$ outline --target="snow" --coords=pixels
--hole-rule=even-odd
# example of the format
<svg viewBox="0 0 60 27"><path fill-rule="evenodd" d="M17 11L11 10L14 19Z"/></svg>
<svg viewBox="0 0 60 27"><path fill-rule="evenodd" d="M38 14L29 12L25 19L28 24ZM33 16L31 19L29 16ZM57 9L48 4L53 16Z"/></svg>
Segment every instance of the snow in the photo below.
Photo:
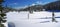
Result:
<svg viewBox="0 0 60 27"><path fill-rule="evenodd" d="M3 23L5 27L8 27L8 23L6 22L7 23Z"/></svg>
<svg viewBox="0 0 60 27"><path fill-rule="evenodd" d="M6 13L7 15L7 22L11 22L15 23L15 26L18 27L60 27L59 24L60 26L60 19L58 18L55 19L58 21L58 23L54 22L51 22L52 19L39 19L39 18L52 17L51 13L52 14L53 13L45 11L37 12L33 12L33 14L31 14L27 11L23 11L21 12L12 12ZM55 12L55 17L60 16L60 12L56 13ZM29 15L29 20L28 17L28 13ZM42 21L43 23L41 23ZM44 22L45 22L46 23L44 23Z"/></svg>

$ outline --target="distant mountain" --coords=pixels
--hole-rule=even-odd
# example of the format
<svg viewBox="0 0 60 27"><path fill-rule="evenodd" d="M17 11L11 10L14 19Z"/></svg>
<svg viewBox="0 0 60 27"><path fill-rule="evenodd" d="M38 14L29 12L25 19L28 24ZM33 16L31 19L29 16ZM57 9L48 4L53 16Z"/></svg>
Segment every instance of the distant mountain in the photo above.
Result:
<svg viewBox="0 0 60 27"><path fill-rule="evenodd" d="M23 9L20 9L20 11L31 11L29 10L33 11L31 10L36 11L42 11L43 9L43 5L33 5L35 6L30 6Z"/></svg>

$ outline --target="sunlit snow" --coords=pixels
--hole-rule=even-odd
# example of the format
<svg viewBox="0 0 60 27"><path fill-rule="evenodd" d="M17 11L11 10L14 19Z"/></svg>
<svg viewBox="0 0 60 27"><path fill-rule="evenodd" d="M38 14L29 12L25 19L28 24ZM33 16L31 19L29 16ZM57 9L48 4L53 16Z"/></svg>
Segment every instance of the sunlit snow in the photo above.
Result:
<svg viewBox="0 0 60 27"><path fill-rule="evenodd" d="M52 17L52 13L50 12L45 11L37 12L33 12L33 14L31 14L27 11L17 12L13 11L15 12L10 12L6 13L7 15L7 22L11 22L15 23L15 26L18 27L60 27L60 18L56 18L56 19L58 22L57 23L53 22L50 21L53 19L41 19L39 18L51 17ZM55 17L59 17L60 16L60 12L56 12L55 15ZM39 22L43 22L46 21L45 23L41 23ZM29 15L29 20L28 17L28 13ZM49 21L51 22L46 22Z"/></svg>

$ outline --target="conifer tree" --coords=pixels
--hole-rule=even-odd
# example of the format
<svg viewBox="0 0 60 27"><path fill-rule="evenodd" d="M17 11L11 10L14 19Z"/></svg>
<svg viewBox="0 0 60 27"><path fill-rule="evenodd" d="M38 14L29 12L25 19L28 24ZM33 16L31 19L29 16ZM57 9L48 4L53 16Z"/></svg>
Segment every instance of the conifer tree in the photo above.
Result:
<svg viewBox="0 0 60 27"><path fill-rule="evenodd" d="M5 19L7 18L5 17L6 15L7 14L3 13L3 8L4 10L3 4L4 0L0 0L0 27L5 27L3 23L7 22L6 21Z"/></svg>

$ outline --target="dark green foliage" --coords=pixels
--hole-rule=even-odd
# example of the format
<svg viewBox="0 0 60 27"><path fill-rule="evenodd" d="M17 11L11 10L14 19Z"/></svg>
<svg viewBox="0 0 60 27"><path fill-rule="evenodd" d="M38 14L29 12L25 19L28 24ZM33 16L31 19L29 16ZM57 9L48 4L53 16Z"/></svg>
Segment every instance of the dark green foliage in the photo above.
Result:
<svg viewBox="0 0 60 27"><path fill-rule="evenodd" d="M4 23L8 20L2 20L2 23Z"/></svg>
<svg viewBox="0 0 60 27"><path fill-rule="evenodd" d="M5 27L4 24L0 24L0 27Z"/></svg>
<svg viewBox="0 0 60 27"><path fill-rule="evenodd" d="M7 16L6 15L6 14L2 13L1 15L0 13L1 17Z"/></svg>
<svg viewBox="0 0 60 27"><path fill-rule="evenodd" d="M5 0L0 0L0 27L5 27L4 24L1 24L6 22L5 18L6 19L7 18L3 16L7 16L6 15L3 11L4 8L2 4L4 1Z"/></svg>
<svg viewBox="0 0 60 27"><path fill-rule="evenodd" d="M56 2L52 2L45 5L44 8L47 10L60 10L60 1L54 1Z"/></svg>

